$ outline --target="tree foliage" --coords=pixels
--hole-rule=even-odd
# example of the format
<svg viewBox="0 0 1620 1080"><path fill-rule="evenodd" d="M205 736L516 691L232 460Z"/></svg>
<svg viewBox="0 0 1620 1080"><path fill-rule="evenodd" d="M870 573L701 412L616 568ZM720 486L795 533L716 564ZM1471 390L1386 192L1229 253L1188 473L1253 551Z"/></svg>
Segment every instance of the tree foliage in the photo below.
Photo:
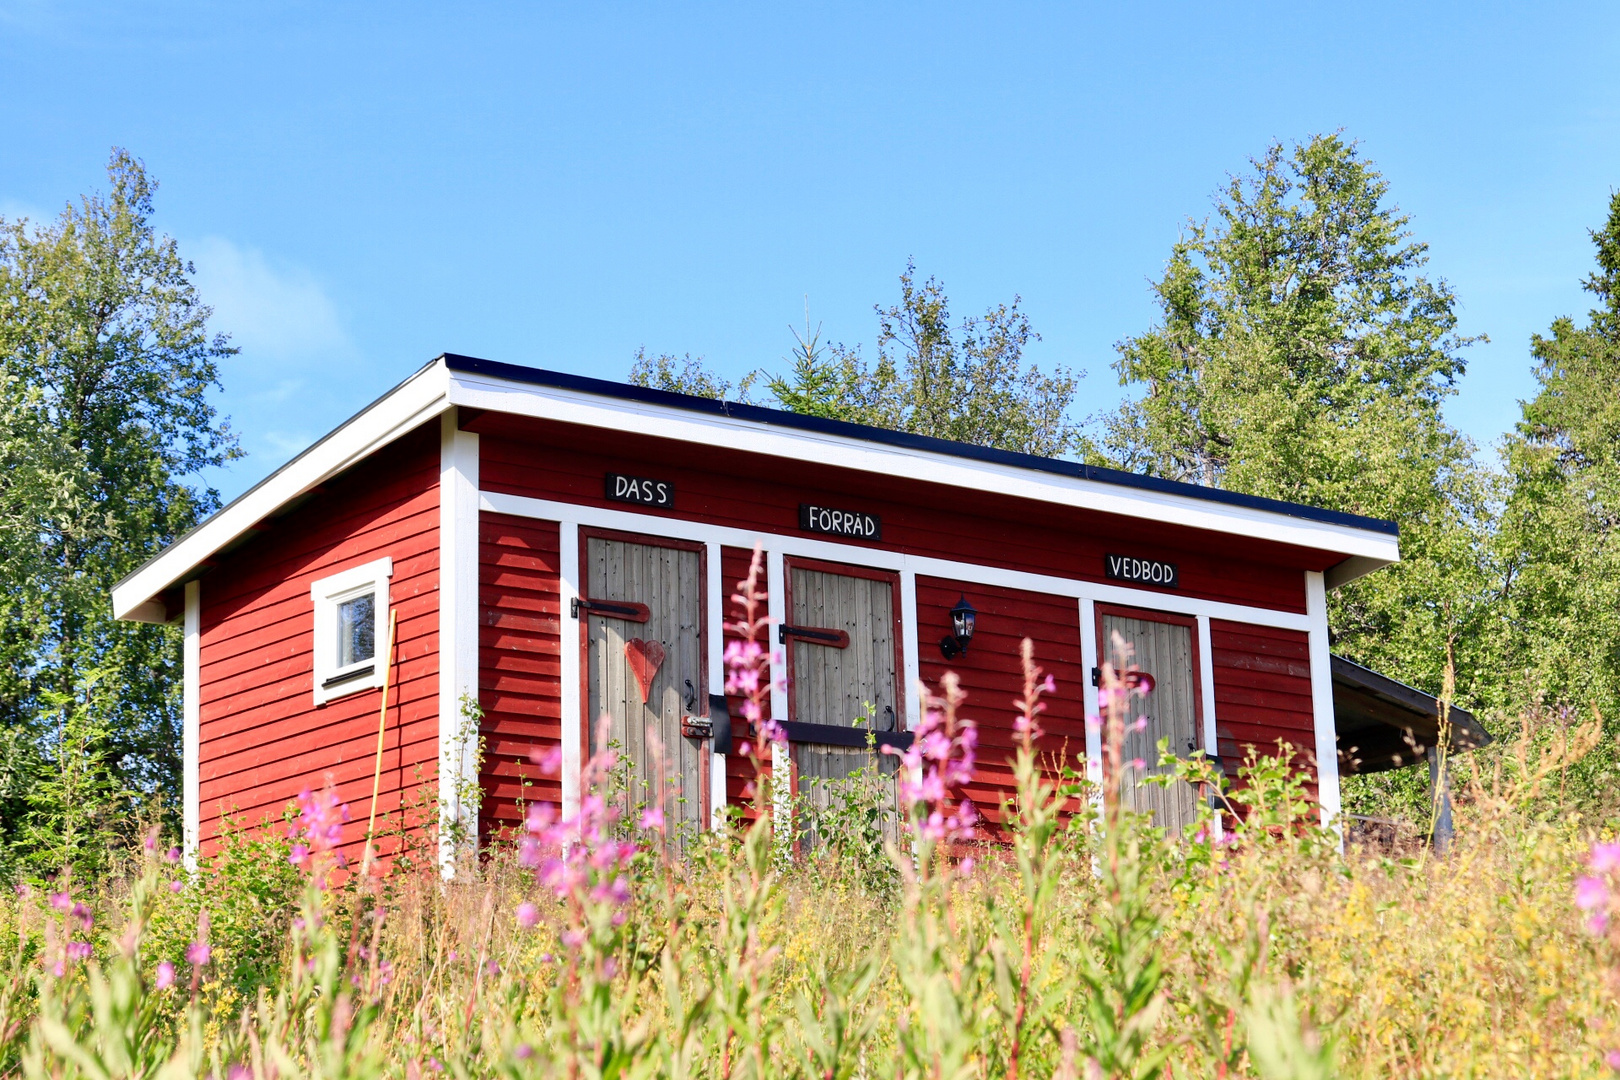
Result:
<svg viewBox="0 0 1620 1080"><path fill-rule="evenodd" d="M1597 267L1582 285L1597 300L1583 327L1567 316L1554 319L1546 336L1536 335L1530 342L1538 393L1522 405L1522 418L1503 447L1510 488L1495 545L1501 569L1501 621L1511 654L1520 658L1505 675L1518 681L1517 695L1557 717L1595 708L1620 730L1620 194L1614 194L1603 227L1592 231ZM1612 783L1593 783L1593 790L1610 809L1620 801L1608 791ZM1607 768L1615 757L1607 743L1588 767Z"/></svg>
<svg viewBox="0 0 1620 1080"><path fill-rule="evenodd" d="M1024 347L1039 339L1016 298L953 324L944 285L932 276L919 284L912 262L900 276L901 297L895 305L874 308L879 320L876 361L868 363L857 348L822 343L819 330L794 331L795 345L781 373L753 372L738 385L741 395L761 376L777 404L789 411L1044 456L1064 456L1082 446L1081 430L1069 415L1080 377L1061 366L1049 374L1024 362ZM639 350L631 372L631 382L703 396L723 397L731 387L689 356L648 358Z"/></svg>
<svg viewBox="0 0 1620 1080"><path fill-rule="evenodd" d="M108 164L109 190L69 206L50 224L0 220L0 614L0 708L9 756L0 823L10 841L21 829L37 833L67 808L23 797L44 776L62 772L70 747L63 732L92 732L75 743L102 755L115 787L176 798L179 784L179 647L174 627L115 622L107 598L111 585L216 508L217 494L185 479L237 455L235 440L206 397L218 380L218 360L236 351L206 327L210 313L191 284L192 267L150 221L155 184L132 155L115 149Z"/></svg>
<svg viewBox="0 0 1620 1080"><path fill-rule="evenodd" d="M1412 237L1409 219L1388 199L1388 183L1354 143L1330 133L1287 147L1276 143L1217 194L1210 219L1189 224L1154 289L1161 320L1145 334L1119 342L1115 367L1122 384L1141 391L1105 422L1099 452L1113 464L1170 478L1396 521L1401 527L1402 562L1334 591L1330 616L1335 651L1432 692L1441 691L1448 659L1458 666L1460 697L1469 704L1497 704L1500 635L1493 620L1499 574L1491 548L1501 484L1473 460L1474 446L1443 420L1442 406L1465 369L1464 350L1475 339L1458 334L1457 299L1445 281L1424 276L1428 247Z"/></svg>
<svg viewBox="0 0 1620 1080"><path fill-rule="evenodd" d="M669 354L649 356L644 347L637 350L629 374L629 382L639 386L725 401L735 388L738 399L745 400L755 377L751 373L736 384L720 378L706 367L702 357L693 357L688 353L679 358Z"/></svg>

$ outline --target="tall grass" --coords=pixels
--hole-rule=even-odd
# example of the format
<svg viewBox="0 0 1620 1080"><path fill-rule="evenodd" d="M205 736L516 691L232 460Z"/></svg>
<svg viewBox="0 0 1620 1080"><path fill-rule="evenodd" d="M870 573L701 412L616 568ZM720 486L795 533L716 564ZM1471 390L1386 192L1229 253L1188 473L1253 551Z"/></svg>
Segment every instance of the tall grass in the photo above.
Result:
<svg viewBox="0 0 1620 1080"><path fill-rule="evenodd" d="M1204 808L1187 837L1168 837L1125 809L1112 785L1099 792L1043 768L1037 749L1045 678L1025 646L1026 688L1017 708L1016 789L1001 842L988 843L957 785L977 754L973 717L999 705L966 701L949 678L939 689L900 771L907 821L901 844L861 835L850 812L811 849L772 833L772 813L687 841L681 859L657 812L632 813L607 787L588 792L575 816L534 807L523 835L447 884L425 863L363 874L340 865L331 825L342 809L311 792L291 829L243 833L190 875L159 850L141 850L120 878L17 891L0 908L9 959L0 980L0 1075L35 1077L848 1077L1571 1077L1612 1075L1620 927L1608 919L1620 855L1577 818L1527 812L1561 762L1509 753L1460 792L1459 831L1448 856L1349 846L1318 825L1285 749L1242 770L1241 817ZM757 645L730 656L732 691L751 699L757 807L770 809L770 726L756 707L769 696L766 656ZM1126 663L1104 667L1104 741L1117 765L1137 688ZM590 774L602 781L613 762L598 758ZM1196 761L1182 771L1208 783Z"/></svg>

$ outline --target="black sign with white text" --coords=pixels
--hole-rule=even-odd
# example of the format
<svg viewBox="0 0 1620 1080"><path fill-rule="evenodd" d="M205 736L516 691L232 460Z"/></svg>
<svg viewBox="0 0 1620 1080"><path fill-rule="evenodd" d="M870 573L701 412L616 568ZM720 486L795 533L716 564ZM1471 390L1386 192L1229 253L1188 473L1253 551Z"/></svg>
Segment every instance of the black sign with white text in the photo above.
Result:
<svg viewBox="0 0 1620 1080"><path fill-rule="evenodd" d="M1177 566L1167 562L1108 553L1105 557L1105 575L1110 579L1163 586L1170 588L1179 588Z"/></svg>
<svg viewBox="0 0 1620 1080"><path fill-rule="evenodd" d="M807 531L860 539L881 540L881 520L877 515L842 510L811 504L800 504L800 527Z"/></svg>
<svg viewBox="0 0 1620 1080"><path fill-rule="evenodd" d="M665 481L633 477L608 472L605 477L606 497L611 500L628 502L672 510L674 494L673 484Z"/></svg>

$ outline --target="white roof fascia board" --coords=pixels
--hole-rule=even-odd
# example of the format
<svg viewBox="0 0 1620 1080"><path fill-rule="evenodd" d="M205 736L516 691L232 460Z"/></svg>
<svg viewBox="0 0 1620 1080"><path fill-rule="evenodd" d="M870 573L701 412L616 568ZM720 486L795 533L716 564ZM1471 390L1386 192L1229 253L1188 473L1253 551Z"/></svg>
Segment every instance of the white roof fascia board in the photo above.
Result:
<svg viewBox="0 0 1620 1080"><path fill-rule="evenodd" d="M114 618L156 622L152 600L200 564L288 502L341 472L449 407L444 361L436 360L421 369L158 554L112 588Z"/></svg>
<svg viewBox="0 0 1620 1080"><path fill-rule="evenodd" d="M450 372L448 389L451 404L655 436L849 468L1007 495L1338 553L1363 560L1361 572L1399 561L1398 539L1386 534L1259 509L1228 505L1162 492L1122 488L1092 480L1038 473L1016 467L873 443L854 438L816 432L780 430L752 421L700 413L554 387L539 387L482 374Z"/></svg>

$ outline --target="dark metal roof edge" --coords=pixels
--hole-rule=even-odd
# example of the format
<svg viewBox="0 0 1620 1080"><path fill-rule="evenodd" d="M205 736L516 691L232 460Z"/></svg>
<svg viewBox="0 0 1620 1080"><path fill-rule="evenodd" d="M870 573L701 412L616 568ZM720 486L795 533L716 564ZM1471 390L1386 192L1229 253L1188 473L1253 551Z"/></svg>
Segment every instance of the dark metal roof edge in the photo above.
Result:
<svg viewBox="0 0 1620 1080"><path fill-rule="evenodd" d="M1330 656L1332 676L1417 712L1438 718L1439 699L1422 691L1335 654ZM1450 705L1449 718L1454 727L1464 728L1478 736L1477 746L1483 746L1492 741L1492 737L1472 712L1455 705Z"/></svg>
<svg viewBox="0 0 1620 1080"><path fill-rule="evenodd" d="M488 375L517 382L569 390L775 426L819 433L1126 487L1274 513L1399 537L1399 526L1395 522L1060 459L1037 456L735 402L731 402L445 352L441 358L452 371Z"/></svg>

